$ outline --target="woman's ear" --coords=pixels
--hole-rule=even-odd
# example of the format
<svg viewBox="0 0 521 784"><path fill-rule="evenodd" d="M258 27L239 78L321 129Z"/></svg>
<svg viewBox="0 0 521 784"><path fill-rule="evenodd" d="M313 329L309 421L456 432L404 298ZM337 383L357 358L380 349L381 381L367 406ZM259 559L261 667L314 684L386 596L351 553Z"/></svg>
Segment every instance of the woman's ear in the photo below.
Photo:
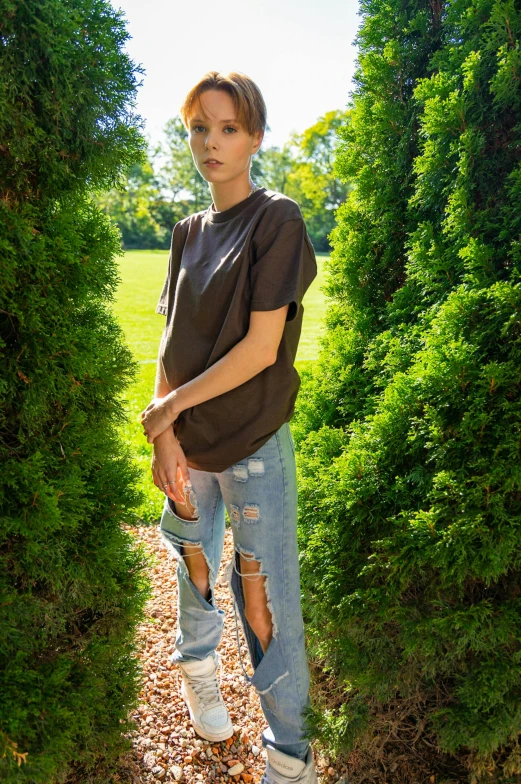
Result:
<svg viewBox="0 0 521 784"><path fill-rule="evenodd" d="M264 135L262 131L257 131L253 136L257 139L256 140L254 144L254 148L252 151L252 156L258 151L262 143Z"/></svg>

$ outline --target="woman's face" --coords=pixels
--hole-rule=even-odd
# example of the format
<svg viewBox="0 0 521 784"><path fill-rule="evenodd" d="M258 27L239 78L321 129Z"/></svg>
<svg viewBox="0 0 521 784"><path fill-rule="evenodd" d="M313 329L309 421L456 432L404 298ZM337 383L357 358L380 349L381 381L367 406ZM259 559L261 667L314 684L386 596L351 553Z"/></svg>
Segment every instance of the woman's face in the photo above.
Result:
<svg viewBox="0 0 521 784"><path fill-rule="evenodd" d="M229 182L244 176L249 177L251 155L259 149L262 139L262 132L252 136L239 124L232 98L228 93L222 90L210 89L202 93L194 107L189 125L189 143L195 164L202 177L207 181L213 183ZM220 164L211 166L205 162L209 159L216 159ZM201 106L207 119L203 119Z"/></svg>

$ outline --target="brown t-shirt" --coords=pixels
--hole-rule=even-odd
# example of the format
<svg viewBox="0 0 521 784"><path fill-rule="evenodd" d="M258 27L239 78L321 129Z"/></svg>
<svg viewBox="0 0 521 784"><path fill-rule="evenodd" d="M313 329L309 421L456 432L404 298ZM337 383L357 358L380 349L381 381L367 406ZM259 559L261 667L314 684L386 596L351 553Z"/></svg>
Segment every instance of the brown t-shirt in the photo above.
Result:
<svg viewBox="0 0 521 784"><path fill-rule="evenodd" d="M174 424L174 431L180 442L190 467L204 471L221 472L255 452L293 415L300 379L294 363L301 331L303 313L302 298L317 273L316 259L299 206L294 200L276 191L260 188L238 204L218 213L211 207L180 220L173 229L167 276L155 311L167 317L159 354L169 387L175 389L198 376L229 352L248 332L251 310L273 310L290 303L276 362L237 387L183 411Z"/></svg>

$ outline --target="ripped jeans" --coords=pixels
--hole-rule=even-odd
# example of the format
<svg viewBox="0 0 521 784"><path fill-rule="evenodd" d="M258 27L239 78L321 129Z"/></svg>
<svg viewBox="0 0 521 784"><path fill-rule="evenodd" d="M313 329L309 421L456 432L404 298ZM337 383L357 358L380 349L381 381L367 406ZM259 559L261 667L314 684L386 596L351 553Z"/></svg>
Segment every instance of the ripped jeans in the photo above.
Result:
<svg viewBox="0 0 521 784"><path fill-rule="evenodd" d="M162 537L177 561L178 601L178 625L173 662L204 658L216 649L221 639L225 612L216 606L213 590L221 562L225 532L225 506L230 519L234 542L234 555L226 569L226 578L233 600L239 657L246 681L256 689L268 726L262 733L262 746L269 744L290 755L304 759L309 745L304 735L305 727L303 711L309 704L309 671L306 654L300 592L300 578L297 539L297 491L294 443L287 421L257 452L222 472L208 472L189 468L193 489L190 501L195 511L193 521L176 515L174 502L166 496L160 524ZM265 575L266 598L272 621L272 636L265 653L247 620L240 568L240 555L260 561L259 574ZM210 600L204 598L190 578L182 552L183 543L200 547L209 566ZM242 661L237 623L238 609L254 672L250 677Z"/></svg>

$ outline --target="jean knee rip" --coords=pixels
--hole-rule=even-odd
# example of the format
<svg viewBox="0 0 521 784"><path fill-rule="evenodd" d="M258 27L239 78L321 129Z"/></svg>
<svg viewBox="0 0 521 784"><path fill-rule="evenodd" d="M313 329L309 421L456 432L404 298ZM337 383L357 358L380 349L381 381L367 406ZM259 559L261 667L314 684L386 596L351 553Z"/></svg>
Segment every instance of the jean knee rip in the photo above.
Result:
<svg viewBox="0 0 521 784"><path fill-rule="evenodd" d="M197 498L193 486L187 487L185 484L184 491L185 505L189 510L191 505L193 509L193 513L191 518L184 518L176 512L175 502L167 495L167 509L170 514L182 523L192 525L199 523L201 521L197 504Z"/></svg>
<svg viewBox="0 0 521 784"><path fill-rule="evenodd" d="M234 551L233 557L226 566L225 575L233 602L239 658L246 682L255 689L263 701L263 708L276 713L277 709L277 686L281 681L289 676L289 672L278 636L278 628L270 596L269 585L269 576L262 571L262 563L253 553L244 551L239 545ZM259 563L259 572L254 574L266 577L264 581L267 605L271 615L272 625L272 637L265 653L258 663L252 675L247 672L243 662L237 620L237 614L240 598L239 582L243 576L240 571L240 555L247 560L253 560ZM253 577L249 573L246 577Z"/></svg>
<svg viewBox="0 0 521 784"><path fill-rule="evenodd" d="M262 562L253 553L246 551L239 545L234 549L234 555L225 568L225 579L228 585L232 598L235 602L237 598L234 593L232 580L234 571L241 579L246 576L246 579L257 579L260 577L265 577L264 585L266 596L266 605L270 613L272 625L272 634L273 638L277 638L279 632L276 620L270 593L269 576L267 573L262 571ZM240 573L240 554L246 561L253 561L259 564L259 571L254 573Z"/></svg>
<svg viewBox="0 0 521 784"><path fill-rule="evenodd" d="M177 561L185 573L185 575L189 575L189 571L185 561L186 558L190 558L193 555L203 554L208 568L209 580L213 585L213 573L212 566L205 552L201 541L194 541L186 540L164 529L161 529L161 534L166 547L171 556ZM181 549L184 546L197 547L197 553L186 553L182 554Z"/></svg>
<svg viewBox="0 0 521 784"><path fill-rule="evenodd" d="M233 478L237 481L246 482L250 476L254 477L263 476L265 473L264 459L259 457L255 458L248 458L247 463L239 463L233 466Z"/></svg>

